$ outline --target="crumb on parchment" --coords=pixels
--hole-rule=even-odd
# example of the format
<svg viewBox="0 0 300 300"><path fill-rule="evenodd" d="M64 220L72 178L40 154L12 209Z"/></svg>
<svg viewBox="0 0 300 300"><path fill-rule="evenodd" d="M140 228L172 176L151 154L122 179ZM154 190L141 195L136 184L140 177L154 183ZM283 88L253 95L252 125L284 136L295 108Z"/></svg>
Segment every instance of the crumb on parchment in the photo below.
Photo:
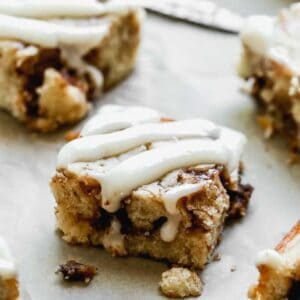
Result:
<svg viewBox="0 0 300 300"><path fill-rule="evenodd" d="M168 297L175 298L181 298L193 296L200 296L202 291L202 283L200 278L198 274L186 268L178 267L174 267L162 273L162 278L160 282L159 281L159 286L163 294Z"/></svg>
<svg viewBox="0 0 300 300"><path fill-rule="evenodd" d="M65 263L60 265L59 266L56 271L56 274L61 273L62 273L64 280L69 281L79 281L87 283L89 283L97 273L97 269L93 266L84 264L77 262L74 260L70 260Z"/></svg>

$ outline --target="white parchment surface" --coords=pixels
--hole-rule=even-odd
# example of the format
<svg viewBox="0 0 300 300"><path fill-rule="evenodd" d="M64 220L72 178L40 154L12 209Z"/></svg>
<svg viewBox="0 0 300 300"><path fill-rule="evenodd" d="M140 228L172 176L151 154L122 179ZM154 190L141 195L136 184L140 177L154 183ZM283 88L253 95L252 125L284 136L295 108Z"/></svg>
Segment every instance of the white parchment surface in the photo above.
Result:
<svg viewBox="0 0 300 300"><path fill-rule="evenodd" d="M129 105L145 105L161 110L175 118L203 117L237 129L245 133L249 138L244 157L246 168L245 181L251 183L255 188L248 215L238 224L234 224L225 230L222 242L217 250L221 257L220 261L211 263L201 275L205 283L204 292L201 299L216 300L236 300L245 299L248 286L255 281L257 274L254 263L257 252L265 247L273 247L296 221L299 217L300 207L300 166L289 167L286 163L288 156L284 141L276 140L269 142L263 141L262 133L255 122L255 107L248 96L239 91L242 83L235 74L235 68L240 48L238 37L203 29L195 26L150 15L147 19L144 30L144 39L137 67L132 76L97 102L97 107L110 102ZM48 135L40 135L29 133L5 113L0 113L0 232L8 241L16 257L20 273L20 281L32 300L97 299L156 299L161 297L157 286L161 272L168 267L162 263L139 258L113 258L103 250L70 246L63 242L55 231L54 202L49 186L49 181L54 171L57 153L63 142L64 132ZM61 278L53 273L56 266L71 258L94 264L98 269L98 274L89 286L62 283ZM241 12L254 11L257 2L257 9L266 12L270 4L270 14L277 9L271 5L285 5L288 1L225 1L215 1L236 9L241 8Z"/></svg>

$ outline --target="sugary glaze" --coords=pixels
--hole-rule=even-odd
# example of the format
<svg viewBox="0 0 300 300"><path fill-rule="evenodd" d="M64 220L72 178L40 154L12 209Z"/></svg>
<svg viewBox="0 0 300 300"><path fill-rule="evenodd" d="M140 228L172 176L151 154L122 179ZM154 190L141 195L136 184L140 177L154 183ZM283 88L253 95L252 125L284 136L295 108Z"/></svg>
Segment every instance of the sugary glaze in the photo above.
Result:
<svg viewBox="0 0 300 300"><path fill-rule="evenodd" d="M83 130L83 134L80 138L70 142L62 148L58 156L58 169L63 168L82 176L86 175L98 180L101 186L101 206L107 211L112 213L117 211L120 207L122 200L132 193L137 188L160 179L165 175L177 169L211 163L224 165L232 175L231 181L235 181L241 155L246 139L242 134L224 127L220 127L209 121L197 119L169 122L160 122L160 114L146 108L134 107L109 106L103 108L98 114L87 123ZM166 210L170 216L162 228L161 234L162 240L169 241L175 237L180 219L176 206L177 200L186 195L192 194L200 190L202 186L192 185L184 185L165 193L162 197ZM133 112L140 112L138 116Z"/></svg>
<svg viewBox="0 0 300 300"><path fill-rule="evenodd" d="M15 265L13 258L6 243L4 239L0 237L0 277L5 280L8 279L14 278L16 276L16 272Z"/></svg>
<svg viewBox="0 0 300 300"><path fill-rule="evenodd" d="M290 6L290 8L282 11L278 17L262 16L252 16L248 18L241 33L241 37L244 44L253 52L276 61L284 65L292 71L296 73L300 73L300 4L297 3Z"/></svg>
<svg viewBox="0 0 300 300"><path fill-rule="evenodd" d="M258 257L257 264L258 265L267 265L275 269L289 268L293 268L294 267L296 263L300 261L300 232L296 235L287 243L282 251L272 250L274 249L268 249L261 252ZM300 222L299 224L299 229L300 227Z"/></svg>
<svg viewBox="0 0 300 300"><path fill-rule="evenodd" d="M94 1L49 0L41 1L24 0L26 1L0 2L0 38L5 38L18 39L29 43L33 43L44 47L77 46L81 46L86 52L92 48L99 44L107 30L108 23L96 18L102 15L113 12L121 12L130 8L115 2L104 4Z"/></svg>
<svg viewBox="0 0 300 300"><path fill-rule="evenodd" d="M75 69L80 74L89 74L96 87L101 87L103 80L102 73L96 68L86 63L83 58L89 51L99 45L108 32L110 23L110 20L106 18L99 18L99 16L111 13L126 11L130 8L115 2L104 4L90 0L86 1L56 0L45 0L41 1L35 0L26 0L22 1L0 1L0 39L14 39L48 48L60 48L62 53L62 57L70 67Z"/></svg>

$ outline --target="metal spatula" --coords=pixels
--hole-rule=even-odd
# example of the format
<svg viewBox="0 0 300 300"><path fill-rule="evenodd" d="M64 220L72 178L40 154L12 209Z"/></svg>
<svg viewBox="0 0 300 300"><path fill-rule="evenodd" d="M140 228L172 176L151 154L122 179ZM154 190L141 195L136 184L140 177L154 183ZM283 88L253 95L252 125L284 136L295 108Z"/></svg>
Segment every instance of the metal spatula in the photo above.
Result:
<svg viewBox="0 0 300 300"><path fill-rule="evenodd" d="M178 19L222 31L233 33L238 33L243 23L243 17L225 8L219 6L213 2L208 0L119 0L118 2L125 4L129 4L142 6L150 11L154 12Z"/></svg>

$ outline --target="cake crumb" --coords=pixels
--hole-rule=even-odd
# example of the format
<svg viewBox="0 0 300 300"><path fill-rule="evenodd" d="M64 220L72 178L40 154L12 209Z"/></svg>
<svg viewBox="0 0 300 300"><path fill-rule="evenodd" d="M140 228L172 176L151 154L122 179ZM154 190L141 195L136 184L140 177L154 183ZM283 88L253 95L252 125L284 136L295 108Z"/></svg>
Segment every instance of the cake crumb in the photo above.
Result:
<svg viewBox="0 0 300 300"><path fill-rule="evenodd" d="M236 270L236 266L232 266L230 270L231 272L235 272Z"/></svg>
<svg viewBox="0 0 300 300"><path fill-rule="evenodd" d="M219 253L214 253L214 255L212 257L212 261L216 262L221 260L221 257Z"/></svg>
<svg viewBox="0 0 300 300"><path fill-rule="evenodd" d="M77 262L74 260L70 260L63 264L59 265L59 266L56 271L56 274L61 273L62 273L64 280L69 281L79 281L87 283L91 283L90 282L96 274L97 273L97 269L95 267Z"/></svg>
<svg viewBox="0 0 300 300"><path fill-rule="evenodd" d="M202 292L203 285L200 278L197 273L190 270L186 268L178 267L174 267L162 273L162 278L160 282L159 281L159 286L163 294L168 297L175 298L181 298L193 296L193 297L200 296Z"/></svg>

